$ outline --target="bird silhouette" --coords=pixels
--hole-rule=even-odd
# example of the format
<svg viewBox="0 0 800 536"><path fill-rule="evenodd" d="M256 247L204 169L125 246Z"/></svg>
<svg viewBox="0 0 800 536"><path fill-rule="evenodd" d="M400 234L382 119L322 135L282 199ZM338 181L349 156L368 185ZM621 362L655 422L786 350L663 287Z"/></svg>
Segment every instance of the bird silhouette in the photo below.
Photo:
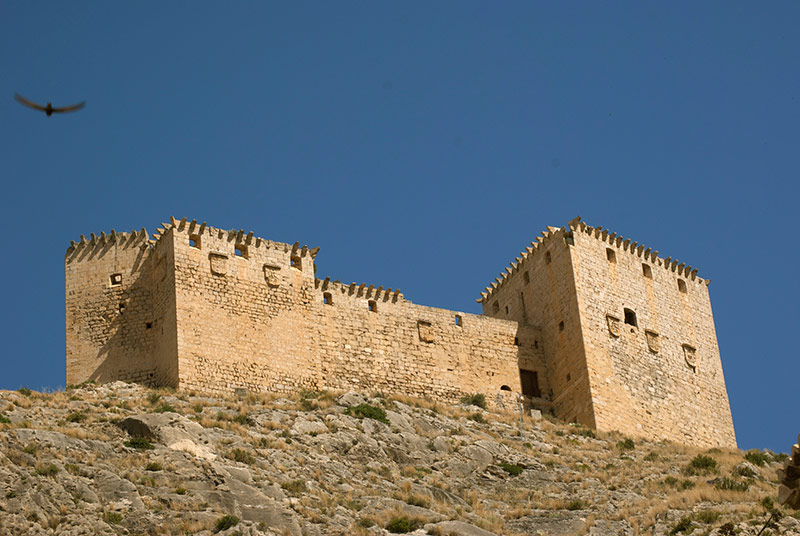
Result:
<svg viewBox="0 0 800 536"><path fill-rule="evenodd" d="M71 106L56 108L52 106L52 103L48 102L46 107L28 100L15 92L15 99L22 104L31 108L45 112L48 117L55 113L65 113L80 110L85 106L85 100L79 103Z"/></svg>

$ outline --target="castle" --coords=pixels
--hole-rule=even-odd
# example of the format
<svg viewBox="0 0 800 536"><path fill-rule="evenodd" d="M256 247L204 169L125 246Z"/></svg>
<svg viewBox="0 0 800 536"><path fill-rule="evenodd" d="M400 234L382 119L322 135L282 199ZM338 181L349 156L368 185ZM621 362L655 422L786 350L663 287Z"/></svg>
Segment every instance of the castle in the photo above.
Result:
<svg viewBox="0 0 800 536"><path fill-rule="evenodd" d="M590 226L576 218L563 228L548 227L480 296L482 316L413 304L398 289L315 278L314 261L319 249L270 241L239 230L228 231L174 217L149 238L146 230L95 235L71 243L65 255L66 307L66 383L122 380L216 393L245 389L256 391L367 389L454 401L469 393L484 393L491 404L513 408L520 393L527 405L595 429L702 446L736 446L708 292L708 281L697 276L697 270L602 228Z"/></svg>

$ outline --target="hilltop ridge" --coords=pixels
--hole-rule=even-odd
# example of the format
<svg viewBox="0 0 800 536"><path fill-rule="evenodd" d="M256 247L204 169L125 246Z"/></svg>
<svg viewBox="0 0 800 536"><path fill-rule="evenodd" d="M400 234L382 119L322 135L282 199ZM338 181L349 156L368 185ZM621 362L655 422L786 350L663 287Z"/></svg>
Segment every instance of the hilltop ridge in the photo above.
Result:
<svg viewBox="0 0 800 536"><path fill-rule="evenodd" d="M521 433L518 413L483 410L479 395L459 405L378 393L301 392L295 395L259 395L240 392L238 396L210 397L189 391L156 390L121 382L104 385L87 384L60 392L0 391L0 532L4 534L215 534L270 535L385 534L396 533L488 536L492 534L755 535L775 508L783 514L770 533L800 534L800 520L776 506L776 471L783 456L766 452L725 449L702 450L667 442L650 442L614 433L602 434L546 418L524 417Z"/></svg>

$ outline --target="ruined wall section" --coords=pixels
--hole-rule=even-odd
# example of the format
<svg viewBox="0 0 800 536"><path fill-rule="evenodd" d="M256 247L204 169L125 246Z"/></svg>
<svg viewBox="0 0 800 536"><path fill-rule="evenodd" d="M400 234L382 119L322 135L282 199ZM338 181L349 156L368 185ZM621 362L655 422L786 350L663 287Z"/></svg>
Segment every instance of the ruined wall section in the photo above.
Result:
<svg viewBox="0 0 800 536"><path fill-rule="evenodd" d="M578 308L575 292L571 254L571 233L563 229L550 227L517 257L484 293L478 301L482 303L485 315L511 319L537 328L541 335L539 347L544 351L544 373L538 373L541 392L547 403L534 400L534 405L544 409L550 408L556 417L594 427L595 423Z"/></svg>
<svg viewBox="0 0 800 536"><path fill-rule="evenodd" d="M159 293L154 291L153 280L152 243L148 240L146 230L127 233L91 234L89 240L82 235L79 242L72 242L65 255L66 384L76 384L91 380L102 382L118 380L133 381L149 384L164 384L166 377L156 361L157 348L163 344L164 334L155 328L157 321L155 306Z"/></svg>
<svg viewBox="0 0 800 536"><path fill-rule="evenodd" d="M697 270L670 258L663 259L650 249L603 229L572 221L574 245L571 249L592 393L596 411L597 428L698 445L736 446L733 427L717 342L706 280L697 277Z"/></svg>

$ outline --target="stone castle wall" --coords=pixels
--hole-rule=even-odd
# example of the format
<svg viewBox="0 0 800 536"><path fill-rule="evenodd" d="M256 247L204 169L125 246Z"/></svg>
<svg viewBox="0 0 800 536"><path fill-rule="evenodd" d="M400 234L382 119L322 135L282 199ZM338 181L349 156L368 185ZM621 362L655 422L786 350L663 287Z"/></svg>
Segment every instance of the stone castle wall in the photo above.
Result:
<svg viewBox="0 0 800 536"><path fill-rule="evenodd" d="M520 329L517 323L416 305L406 300L400 292L371 286L322 281L314 277L314 252L296 246L245 237L243 233L206 228L201 236L189 230L189 224L176 225L161 238L172 241L175 257L179 376L181 386L209 391L228 391L239 386L255 390L286 390L360 387L451 400L466 393L494 391L519 383L519 363L542 362L541 352L534 347L535 329Z"/></svg>
<svg viewBox="0 0 800 536"><path fill-rule="evenodd" d="M531 406L594 428L701 445L736 445L707 290L696 271L574 219L566 228L547 228L481 296L483 316L415 305L398 290L315 278L316 249L265 240L240 231L227 231L172 218L148 241L145 231L99 236L70 245L65 260L66 283L67 383L121 379L215 392L244 388L255 391L281 391L362 388L451 401L473 391L489 395L489 401L503 406L521 392ZM626 324L626 309L636 317L635 325ZM651 266L647 276L641 263Z"/></svg>

